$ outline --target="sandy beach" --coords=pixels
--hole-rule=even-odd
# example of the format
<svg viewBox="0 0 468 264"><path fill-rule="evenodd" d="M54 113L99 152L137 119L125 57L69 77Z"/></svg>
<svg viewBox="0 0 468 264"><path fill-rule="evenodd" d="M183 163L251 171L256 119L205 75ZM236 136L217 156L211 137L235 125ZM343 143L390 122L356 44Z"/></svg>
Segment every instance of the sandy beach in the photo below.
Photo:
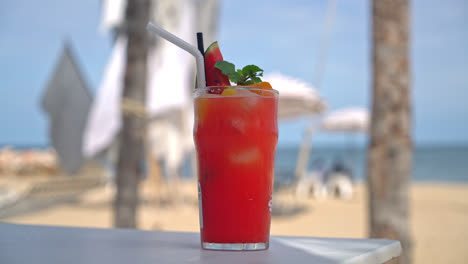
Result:
<svg viewBox="0 0 468 264"><path fill-rule="evenodd" d="M411 186L411 225L414 241L414 263L468 263L468 184L418 183ZM298 200L288 193L278 193L274 199L275 207L283 211L283 215L274 215L272 219L271 234L276 235L364 238L367 236L367 200L365 186L358 184L353 200L347 201L331 199L323 200L306 199ZM18 223L112 228L112 205L113 189L108 187L99 187L87 192L79 197L76 201L52 206L43 210L3 219L1 221ZM191 181L181 183L180 200L176 203L168 203L165 197L154 195L155 191L149 183L142 186L143 199L138 216L139 228L150 230L185 231L198 231L198 207L195 183Z"/></svg>

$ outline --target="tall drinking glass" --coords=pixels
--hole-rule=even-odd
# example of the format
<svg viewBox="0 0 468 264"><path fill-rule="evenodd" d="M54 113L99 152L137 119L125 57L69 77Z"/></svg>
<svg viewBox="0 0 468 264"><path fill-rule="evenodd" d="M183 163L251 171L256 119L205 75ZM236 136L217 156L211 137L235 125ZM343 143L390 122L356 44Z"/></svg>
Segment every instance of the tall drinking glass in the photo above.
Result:
<svg viewBox="0 0 468 264"><path fill-rule="evenodd" d="M268 249L272 200L275 149L277 144L278 132L277 120L278 92L271 89L260 89L249 87L210 87L196 89L194 96L195 113L194 138L196 146L198 162L198 178L201 244L204 249L221 250L261 250Z"/></svg>

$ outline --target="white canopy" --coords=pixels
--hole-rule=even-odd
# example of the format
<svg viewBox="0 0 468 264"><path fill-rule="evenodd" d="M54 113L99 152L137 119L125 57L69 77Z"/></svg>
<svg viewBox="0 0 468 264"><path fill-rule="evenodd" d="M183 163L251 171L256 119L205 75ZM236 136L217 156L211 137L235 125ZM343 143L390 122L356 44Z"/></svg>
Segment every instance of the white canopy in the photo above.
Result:
<svg viewBox="0 0 468 264"><path fill-rule="evenodd" d="M321 128L325 130L331 131L358 132L367 132L369 125L369 113L367 109L354 107L334 111L330 113L325 116L321 123Z"/></svg>
<svg viewBox="0 0 468 264"><path fill-rule="evenodd" d="M93 156L111 143L121 126L121 121L119 117L121 113L120 109L120 105L122 90L123 73L127 42L126 38L122 37L115 42L109 62L106 67L100 86L98 88L96 96L90 110L87 125L83 137L83 152L85 157L89 157Z"/></svg>
<svg viewBox="0 0 468 264"><path fill-rule="evenodd" d="M154 117L160 114L166 113L172 109L177 110L190 108L190 90L193 85L190 77L193 70L194 61L192 56L169 42L160 40L156 42L159 48L150 50L148 58L148 79L146 108L149 115ZM88 121L83 140L83 152L86 157L92 157L110 145L121 128L121 97L123 89L123 80L126 55L126 49L127 41L125 37L119 36L116 41L102 80L98 88L96 97L91 108ZM184 19L174 28L167 26L166 28L183 39L194 44L193 14L192 5L185 5L181 15Z"/></svg>
<svg viewBox="0 0 468 264"><path fill-rule="evenodd" d="M322 112L327 107L324 101L313 86L301 80L286 76L280 73L272 73L264 75L263 80L269 82L275 90L279 91L279 107L278 114L279 118L288 118L314 114Z"/></svg>
<svg viewBox="0 0 468 264"><path fill-rule="evenodd" d="M123 21L127 2L126 0L102 0L101 4L102 14L100 28L99 26L101 32L106 32L117 27L121 25Z"/></svg>

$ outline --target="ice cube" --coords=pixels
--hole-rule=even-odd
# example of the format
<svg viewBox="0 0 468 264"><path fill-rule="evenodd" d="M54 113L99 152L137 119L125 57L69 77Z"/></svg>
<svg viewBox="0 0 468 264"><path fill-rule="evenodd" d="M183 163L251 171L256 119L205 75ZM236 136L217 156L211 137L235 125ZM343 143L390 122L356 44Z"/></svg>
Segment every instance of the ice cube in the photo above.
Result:
<svg viewBox="0 0 468 264"><path fill-rule="evenodd" d="M258 161L260 158L260 151L257 146L252 148L249 148L236 153L231 154L230 159L230 161L236 164L243 165L249 164Z"/></svg>
<svg viewBox="0 0 468 264"><path fill-rule="evenodd" d="M248 90L250 89L239 88L235 90L237 90L237 91L236 95L239 96L256 96L256 94L250 91Z"/></svg>
<svg viewBox="0 0 468 264"><path fill-rule="evenodd" d="M241 133L245 133L246 129L246 125L245 121L239 118L236 118L231 120L231 126L236 130Z"/></svg>
<svg viewBox="0 0 468 264"><path fill-rule="evenodd" d="M240 100L240 105L241 109L246 110L244 111L249 111L257 104L259 97L258 95L252 92L247 89L238 89L238 94L235 96L242 97Z"/></svg>

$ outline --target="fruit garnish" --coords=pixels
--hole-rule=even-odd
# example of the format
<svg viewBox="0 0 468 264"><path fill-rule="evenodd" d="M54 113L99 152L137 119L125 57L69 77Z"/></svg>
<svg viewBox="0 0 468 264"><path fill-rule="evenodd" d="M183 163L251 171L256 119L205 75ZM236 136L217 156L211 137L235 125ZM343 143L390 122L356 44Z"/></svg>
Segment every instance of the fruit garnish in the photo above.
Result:
<svg viewBox="0 0 468 264"><path fill-rule="evenodd" d="M248 65L240 69L236 70L234 64L227 61L220 60L222 61L217 61L214 65L214 67L220 70L224 75L228 76L230 80L238 85L250 85L263 82L260 77L263 77L263 69L262 69L255 65Z"/></svg>
<svg viewBox="0 0 468 264"><path fill-rule="evenodd" d="M272 85L268 82L259 82L261 83L257 83L249 85L248 86L248 87L255 88L257 89L249 89L248 93L249 92L252 92L262 96L271 96L275 95L271 92L268 92L268 90L272 90ZM231 87L225 87L222 93L220 94L223 96L232 96L241 94L243 93L240 93L239 89L235 89L235 86Z"/></svg>
<svg viewBox="0 0 468 264"><path fill-rule="evenodd" d="M226 88L225 88L222 93L221 95L224 96L230 96L237 95L238 93L236 89Z"/></svg>
<svg viewBox="0 0 468 264"><path fill-rule="evenodd" d="M254 88L261 88L257 90L251 90L251 92L253 92L259 95L264 96L271 96L275 95L271 92L268 92L268 90L272 90L272 87L270 83L268 82L259 82L261 83L257 83L252 85L249 85Z"/></svg>
<svg viewBox="0 0 468 264"><path fill-rule="evenodd" d="M205 62L206 84L208 86L231 86L228 76L222 73L219 69L215 67L215 64L220 61L223 61L223 58L217 42L213 42L207 49L205 53ZM216 94L220 94L223 92L223 88L214 88L210 89L209 93Z"/></svg>
<svg viewBox="0 0 468 264"><path fill-rule="evenodd" d="M261 83L256 83L250 86L261 88L267 88L272 89L272 87L270 83L268 82L259 82Z"/></svg>

